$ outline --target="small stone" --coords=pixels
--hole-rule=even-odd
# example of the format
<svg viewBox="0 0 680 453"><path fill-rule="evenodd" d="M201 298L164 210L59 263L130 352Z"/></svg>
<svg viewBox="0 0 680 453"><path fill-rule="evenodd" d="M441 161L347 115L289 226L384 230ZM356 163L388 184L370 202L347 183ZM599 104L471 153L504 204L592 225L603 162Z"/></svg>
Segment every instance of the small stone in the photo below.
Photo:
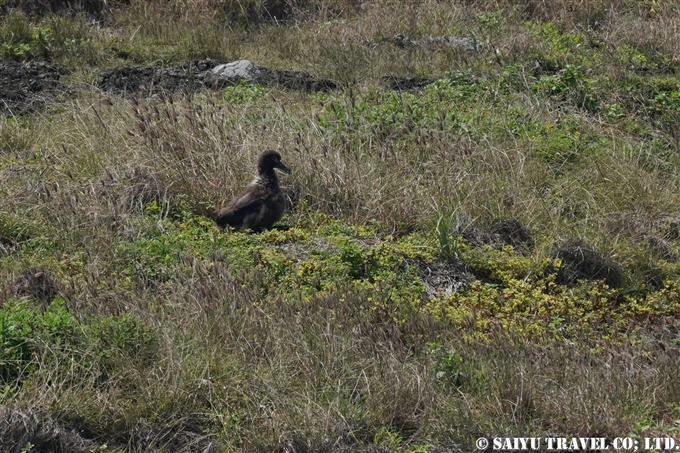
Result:
<svg viewBox="0 0 680 453"><path fill-rule="evenodd" d="M219 81L230 84L236 84L242 80L245 80L253 82L258 81L262 75L261 71L249 60L238 60L236 61L219 65L213 68L210 72L211 76Z"/></svg>

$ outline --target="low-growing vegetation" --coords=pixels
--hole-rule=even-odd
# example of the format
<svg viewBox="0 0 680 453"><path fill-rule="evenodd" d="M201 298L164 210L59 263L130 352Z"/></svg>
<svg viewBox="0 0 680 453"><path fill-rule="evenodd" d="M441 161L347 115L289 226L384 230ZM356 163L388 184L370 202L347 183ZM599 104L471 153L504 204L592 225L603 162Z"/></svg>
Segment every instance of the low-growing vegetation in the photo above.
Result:
<svg viewBox="0 0 680 453"><path fill-rule="evenodd" d="M677 437L680 429L680 316L680 80L677 75L680 44L680 7L673 2L642 0L449 2L440 0L363 2L347 0L142 1L108 2L0 2L0 450L62 452L300 452L381 451L412 453L473 450L476 437ZM252 179L258 154L276 148L294 172L279 178L290 205L278 228L255 234L220 230L209 217ZM271 76L222 85L208 83L202 71L238 59L249 59Z"/></svg>

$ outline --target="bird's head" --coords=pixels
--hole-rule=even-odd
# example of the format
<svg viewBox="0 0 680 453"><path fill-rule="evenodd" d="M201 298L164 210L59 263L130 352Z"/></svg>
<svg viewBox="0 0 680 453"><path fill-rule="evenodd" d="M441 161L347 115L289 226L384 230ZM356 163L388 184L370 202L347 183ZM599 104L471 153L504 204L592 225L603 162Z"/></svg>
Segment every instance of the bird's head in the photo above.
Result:
<svg viewBox="0 0 680 453"><path fill-rule="evenodd" d="M258 169L261 174L270 171L275 168L277 168L289 174L292 172L290 168L283 164L281 160L281 156L279 152L274 150L269 150L262 153L259 158L258 163Z"/></svg>

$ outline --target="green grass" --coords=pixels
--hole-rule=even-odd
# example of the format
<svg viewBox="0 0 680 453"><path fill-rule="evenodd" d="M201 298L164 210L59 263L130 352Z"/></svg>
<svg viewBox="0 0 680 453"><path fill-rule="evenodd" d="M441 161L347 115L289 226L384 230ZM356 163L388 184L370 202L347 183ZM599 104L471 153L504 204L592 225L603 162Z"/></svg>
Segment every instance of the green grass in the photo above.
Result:
<svg viewBox="0 0 680 453"><path fill-rule="evenodd" d="M544 2L409 2L295 1L278 23L266 11L276 2L132 2L110 2L102 27L82 18L50 15L37 19L12 10L0 15L1 57L6 60L46 60L67 66L69 92L33 115L0 117L0 418L28 414L80 436L81 451L213 451L382 449L401 453L473 448L470 440L482 436L677 437L680 399L677 371L680 258L679 81L675 73L680 37L680 10L671 2L638 1ZM226 61L246 57L267 68L300 70L343 83L332 93L304 93L246 83L187 96L122 98L93 87L99 71L123 65L173 64L208 57ZM294 206L280 222L291 228L251 234L220 231L204 214L227 203L252 178L258 153L276 147L294 172L280 179ZM556 248L576 239L588 244L621 269L620 285L615 288L595 279L562 286ZM500 242L495 224L513 218L531 230L535 245L513 247ZM437 81L417 91L393 91L382 77L427 77ZM428 38L442 35L473 39L482 46L472 51ZM48 450L38 434L19 447ZM394 44L398 32L413 42L403 48Z"/></svg>

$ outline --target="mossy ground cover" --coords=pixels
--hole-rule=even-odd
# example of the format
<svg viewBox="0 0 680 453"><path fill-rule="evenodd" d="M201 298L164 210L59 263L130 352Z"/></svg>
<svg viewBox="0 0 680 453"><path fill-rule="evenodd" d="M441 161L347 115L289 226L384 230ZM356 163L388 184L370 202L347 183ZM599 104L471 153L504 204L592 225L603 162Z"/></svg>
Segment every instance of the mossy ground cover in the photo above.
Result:
<svg viewBox="0 0 680 453"><path fill-rule="evenodd" d="M680 257L679 137L680 83L676 74L680 36L677 4L645 1L605 2L428 2L280 2L283 9L265 15L264 2L111 2L100 25L82 16L31 17L5 7L0 17L1 57L17 61L47 61L64 65L63 90L31 114L3 113L0 122L0 429L43 421L49 433L36 429L18 444L0 444L9 451L57 451L58 437L77 432L72 451L375 451L422 452L472 448L471 439L482 436L673 437L679 432L680 389L677 378ZM299 70L339 82L337 91L314 93L248 83L220 89L131 96L96 89L98 73L120 65L177 64L204 58L247 58L267 67ZM294 173L280 179L292 206L281 221L288 227L256 234L220 231L206 215L224 204L251 179L258 153L277 147ZM404 79L433 82L408 91L388 82ZM503 239L509 225L523 225L528 233ZM579 269L581 255L602 258Z"/></svg>

